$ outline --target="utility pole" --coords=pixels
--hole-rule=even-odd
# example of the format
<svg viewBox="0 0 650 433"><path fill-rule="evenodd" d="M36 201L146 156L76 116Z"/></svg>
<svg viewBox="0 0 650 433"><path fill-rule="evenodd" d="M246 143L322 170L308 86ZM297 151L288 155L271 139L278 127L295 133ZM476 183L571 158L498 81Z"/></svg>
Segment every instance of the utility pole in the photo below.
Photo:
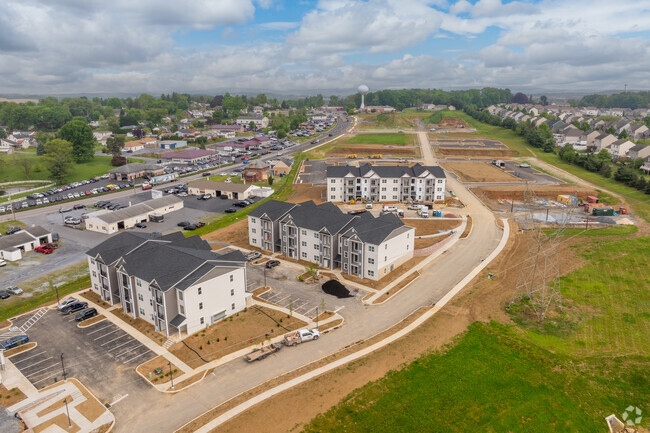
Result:
<svg viewBox="0 0 650 433"><path fill-rule="evenodd" d="M66 407L66 409L68 420L68 428L71 428L72 426L70 418L68 406L67 402L67 398L68 397L64 398L64 402Z"/></svg>
<svg viewBox="0 0 650 433"><path fill-rule="evenodd" d="M169 369L170 371L171 385L171 389L175 388L174 387L173 378L173 374L171 364L171 362L168 362Z"/></svg>
<svg viewBox="0 0 650 433"><path fill-rule="evenodd" d="M64 355L62 352L60 358L62 367L64 382L68 381L67 380L65 368L64 363Z"/></svg>
<svg viewBox="0 0 650 433"><path fill-rule="evenodd" d="M264 285L265 289L267 286L266 271L267 269L265 264L264 269Z"/></svg>
<svg viewBox="0 0 650 433"><path fill-rule="evenodd" d="M57 305L60 305L60 301L58 291L58 285L56 284L52 284L50 281L50 285L51 283L55 289L56 294L57 298Z"/></svg>
<svg viewBox="0 0 650 433"><path fill-rule="evenodd" d="M11 207L12 215L12 220L14 221L16 220L15 215L14 204L12 200L11 195L9 197L9 202Z"/></svg>

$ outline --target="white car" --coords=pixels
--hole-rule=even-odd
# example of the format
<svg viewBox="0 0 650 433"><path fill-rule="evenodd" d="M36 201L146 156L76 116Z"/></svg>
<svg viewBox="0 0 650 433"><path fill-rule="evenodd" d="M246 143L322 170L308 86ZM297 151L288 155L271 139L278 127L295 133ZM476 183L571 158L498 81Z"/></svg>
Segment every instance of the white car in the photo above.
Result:
<svg viewBox="0 0 650 433"><path fill-rule="evenodd" d="M521 168L529 168L532 166L529 164L523 163L518 166Z"/></svg>
<svg viewBox="0 0 650 433"><path fill-rule="evenodd" d="M7 265L7 262L4 260L0 259L0 267L3 267Z"/></svg>
<svg viewBox="0 0 650 433"><path fill-rule="evenodd" d="M19 295L23 293L23 290L16 286L11 286L6 288L6 291L13 295Z"/></svg>
<svg viewBox="0 0 650 433"><path fill-rule="evenodd" d="M60 303L57 308L60 312L62 310L69 305L74 303L78 302L78 299L74 298L68 298Z"/></svg>

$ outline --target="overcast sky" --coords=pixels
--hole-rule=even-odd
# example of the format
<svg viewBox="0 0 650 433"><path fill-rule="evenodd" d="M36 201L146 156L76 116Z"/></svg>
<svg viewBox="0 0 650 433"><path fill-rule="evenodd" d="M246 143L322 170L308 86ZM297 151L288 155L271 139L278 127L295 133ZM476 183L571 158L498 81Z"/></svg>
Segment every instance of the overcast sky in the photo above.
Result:
<svg viewBox="0 0 650 433"><path fill-rule="evenodd" d="M448 89L490 86L507 87L515 91L592 91L628 88L650 89L650 0L544 0L540 1L464 0L317 0L3 0L0 16L0 94L122 93L205 92L227 89L305 94L338 92L352 93L361 82L373 89L418 87Z"/></svg>

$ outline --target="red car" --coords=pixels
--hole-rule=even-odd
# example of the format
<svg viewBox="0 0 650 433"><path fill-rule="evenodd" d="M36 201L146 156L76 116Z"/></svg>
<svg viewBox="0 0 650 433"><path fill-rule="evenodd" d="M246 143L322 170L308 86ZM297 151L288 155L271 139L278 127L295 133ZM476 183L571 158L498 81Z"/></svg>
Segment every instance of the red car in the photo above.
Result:
<svg viewBox="0 0 650 433"><path fill-rule="evenodd" d="M45 254L49 254L53 252L54 250L54 248L48 247L44 245L38 247L37 248L36 246L35 251Z"/></svg>

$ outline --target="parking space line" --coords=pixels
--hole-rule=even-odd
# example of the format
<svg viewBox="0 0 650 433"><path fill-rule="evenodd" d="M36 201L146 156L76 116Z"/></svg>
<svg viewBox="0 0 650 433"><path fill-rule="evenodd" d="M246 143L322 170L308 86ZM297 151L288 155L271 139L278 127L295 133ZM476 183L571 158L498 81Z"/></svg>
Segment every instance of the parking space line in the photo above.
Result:
<svg viewBox="0 0 650 433"><path fill-rule="evenodd" d="M137 340L130 340L128 341L110 349L108 349L108 352L112 352L111 351L133 342Z"/></svg>
<svg viewBox="0 0 650 433"><path fill-rule="evenodd" d="M62 374L62 373L58 371L56 372L51 374L37 381L32 382L33 385L35 385L38 383L48 379L57 375Z"/></svg>
<svg viewBox="0 0 650 433"><path fill-rule="evenodd" d="M117 358L118 358L125 354L137 349L141 347L146 347L144 346L139 344L131 348L116 355L114 356Z"/></svg>
<svg viewBox="0 0 650 433"><path fill-rule="evenodd" d="M153 353L149 350L146 351L148 352L145 352L132 358L128 360L123 362L125 364L131 361L149 353Z"/></svg>
<svg viewBox="0 0 650 433"><path fill-rule="evenodd" d="M95 341L113 333L120 331L122 329L115 327L117 328L112 331L102 335L101 336L94 339L94 341Z"/></svg>
<svg viewBox="0 0 650 433"><path fill-rule="evenodd" d="M44 371L54 367L59 367L60 365L58 362L49 366L38 370L34 372L32 372L28 375L23 373L28 379L33 376L42 371Z"/></svg>
<svg viewBox="0 0 650 433"><path fill-rule="evenodd" d="M76 319L76 316L72 316L69 320L68 318L68 322L70 322Z"/></svg>
<svg viewBox="0 0 650 433"><path fill-rule="evenodd" d="M22 367L26 369L38 364L39 364L48 360L52 359L54 357L49 357L39 361L38 361L32 364L27 365L29 366Z"/></svg>
<svg viewBox="0 0 650 433"><path fill-rule="evenodd" d="M112 325L114 324L110 323L105 326L98 329L96 329L92 331L85 335L90 335L96 332L100 331L109 327L114 326Z"/></svg>
<svg viewBox="0 0 650 433"><path fill-rule="evenodd" d="M309 313L317 309L319 307L317 306L315 307L314 307L311 309L305 312L304 315L308 316Z"/></svg>
<svg viewBox="0 0 650 433"><path fill-rule="evenodd" d="M23 362L34 357L39 356L46 353L46 351L42 351L42 352L35 354L32 355L22 359L18 361L13 361L14 366L15 365L19 363Z"/></svg>
<svg viewBox="0 0 650 433"><path fill-rule="evenodd" d="M295 310L301 309L305 306L309 304L311 302L307 301L309 302L306 302L303 304L297 307L295 307Z"/></svg>
<svg viewBox="0 0 650 433"><path fill-rule="evenodd" d="M101 344L102 347L111 342L117 340L126 336L127 338L128 336L128 334L124 333L126 334L117 337L113 339Z"/></svg>

